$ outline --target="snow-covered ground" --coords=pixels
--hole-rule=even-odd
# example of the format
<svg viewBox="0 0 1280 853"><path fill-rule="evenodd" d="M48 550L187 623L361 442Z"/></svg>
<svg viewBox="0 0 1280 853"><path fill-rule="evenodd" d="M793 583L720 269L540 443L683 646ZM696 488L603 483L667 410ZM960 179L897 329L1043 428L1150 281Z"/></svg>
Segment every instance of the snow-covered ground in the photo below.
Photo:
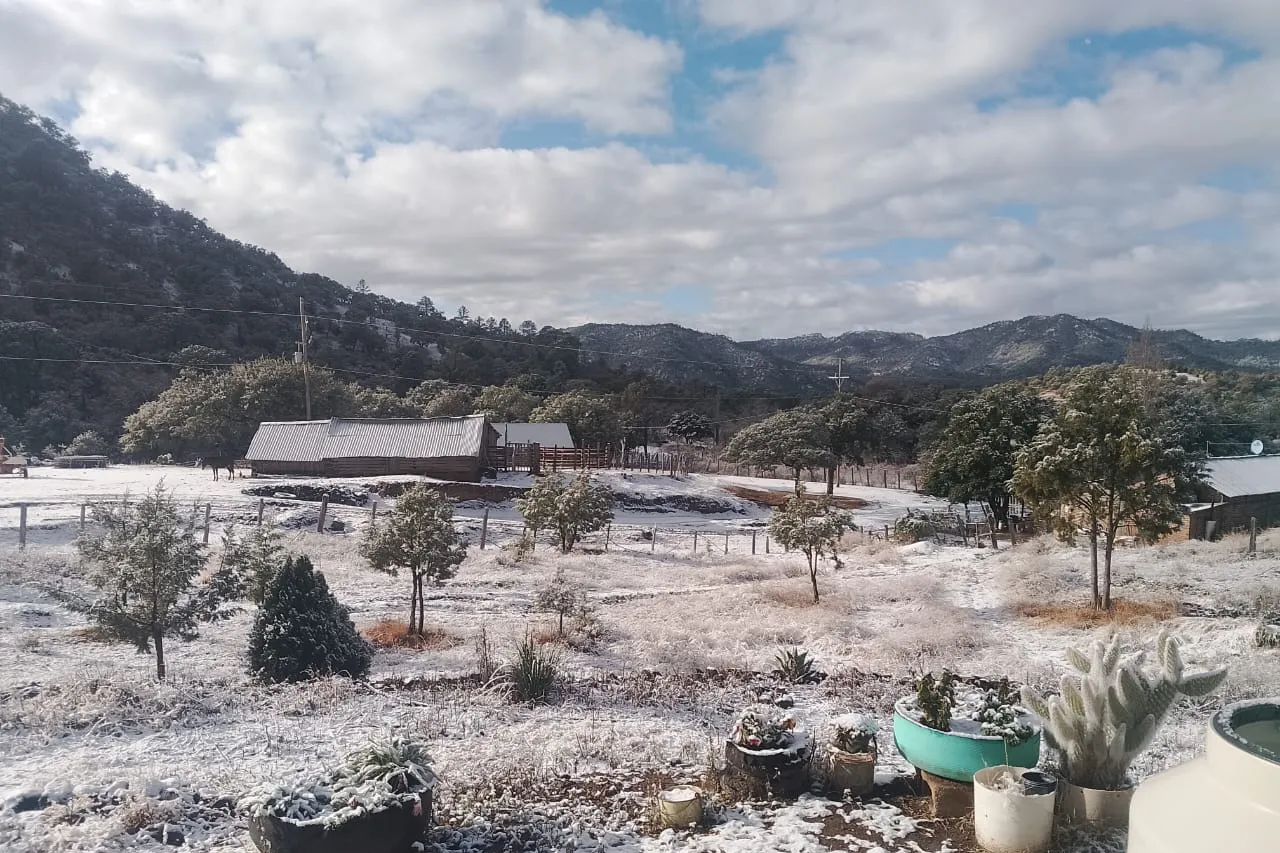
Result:
<svg viewBox="0 0 1280 853"><path fill-rule="evenodd" d="M199 639L167 646L170 680L157 685L151 657L85 637L83 617L63 610L45 590L52 585L85 588L71 545L83 499L145 490L161 474L182 499L211 504L228 519L257 502L238 493L250 480L213 483L206 471L120 467L103 471L33 470L31 480L0 479L0 750L0 850L16 851L162 849L146 828L167 823L182 830L187 848L212 851L251 850L243 824L225 805L263 782L326 766L373 736L394 732L427 738L444 781L438 804L455 829L432 836L439 849L575 849L642 851L970 850L957 827L912 819L893 806L835 804L814 797L786 807L730 805L708 832L656 834L648 829L647 796L656 780L697 779L738 710L777 683L767 674L779 645L803 645L831 677L819 684L790 688L801 725L826 737L831 718L852 711L879 717L882 780L907 772L889 735L891 706L914 671L947 666L966 674L1008 677L1049 688L1063 671L1063 647L1088 639L1094 631L1020 618L1022 603L1078 601L1087 594L1087 554L1041 538L1001 552L934 545L852 545L841 569L821 571L821 604L812 604L803 557L749 550L748 527L766 516L751 504L707 519L692 511L644 512L615 524L608 552L561 556L541 543L532 558L518 564L501 548L473 549L454 581L430 592L427 619L459 639L443 651L379 651L370 681L264 686L248 678L243 660L251 614L207 628ZM1228 699L1280 693L1280 653L1253 647L1254 619L1240 615L1260 591L1280 589L1280 533L1262 536L1257 559L1247 559L1239 540L1124 550L1117 554L1116 594L1125 599L1186 601L1216 615L1173 619L1191 666L1232 665L1223 694L1202 706L1182 705L1135 770L1143 776L1196 754L1210 708ZM511 705L463 678L475 671L474 643L482 628L503 655L528 628L548 621L532 609L533 596L558 568L589 590L607 634L596 652L561 651L569 680L552 705ZM370 571L356 555L357 536L285 530L287 548L309 554L359 626L405 615L409 582ZM660 496L726 499L715 477L670 478L609 474L616 491L631 489L640 503ZM843 486L889 522L923 498L907 492ZM32 503L29 548L17 552L11 504ZM43 793L60 804L16 812L21 795ZM711 552L670 529L697 523ZM489 540L498 546L517 530L493 523ZM1060 851L1123 849L1067 840ZM743 485L787 489L789 482L743 479ZM1154 635L1154 624L1125 627L1134 637ZM369 510L338 507L356 526ZM731 531L729 555L723 554L722 531ZM658 525L656 546L641 534Z"/></svg>

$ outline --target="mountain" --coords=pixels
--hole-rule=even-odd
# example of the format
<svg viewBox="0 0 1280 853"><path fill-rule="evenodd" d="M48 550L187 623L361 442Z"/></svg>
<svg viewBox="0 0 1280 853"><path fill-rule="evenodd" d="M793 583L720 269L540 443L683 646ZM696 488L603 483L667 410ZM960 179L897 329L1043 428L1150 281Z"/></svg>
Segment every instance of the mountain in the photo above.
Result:
<svg viewBox="0 0 1280 853"><path fill-rule="evenodd" d="M271 252L227 238L191 214L165 205L121 175L94 168L88 154L53 122L0 96L0 434L23 435L33 451L93 428L108 436L118 434L122 419L168 384L177 364L219 364L267 355L288 356L298 347L300 298L306 305L312 361L341 371L345 379L404 390L429 377L470 384L495 384L522 375L528 385L557 391L572 383L612 391L626 386L626 374L577 358L577 340L561 330L491 318L445 318L426 298L413 306L340 284L322 276L294 271Z"/></svg>
<svg viewBox="0 0 1280 853"><path fill-rule="evenodd" d="M672 381L693 378L724 385L780 390L797 385L830 387L826 377L841 359L844 372L855 379L883 376L915 380L935 380L961 384L979 384L1040 374L1052 369L1122 361L1144 332L1135 327L1107 319L1088 320L1062 314L1051 316L1030 316L936 337L884 331L855 331L832 337L817 334L781 339L766 339L741 342L669 324L646 326L590 324L571 330L589 349L633 353L638 356L686 359L693 363L662 362L646 368ZM1257 340L1215 341L1184 330L1152 331L1151 336L1163 360L1186 369L1265 371L1280 371L1280 341ZM813 367L813 374L796 373L797 368ZM614 363L626 363L626 358L613 356Z"/></svg>
<svg viewBox="0 0 1280 853"><path fill-rule="evenodd" d="M699 382L727 389L767 390L802 396L828 384L825 379L826 371L820 367L802 364L782 353L775 354L751 348L721 335L709 334L668 323L655 325L587 324L570 329L586 352L616 366L632 366L660 379L676 382Z"/></svg>

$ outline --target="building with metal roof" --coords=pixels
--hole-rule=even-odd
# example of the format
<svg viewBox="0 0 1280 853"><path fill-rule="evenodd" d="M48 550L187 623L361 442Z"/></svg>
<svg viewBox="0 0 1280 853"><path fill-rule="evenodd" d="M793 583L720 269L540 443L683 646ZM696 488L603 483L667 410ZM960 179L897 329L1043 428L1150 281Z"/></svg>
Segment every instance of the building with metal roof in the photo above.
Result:
<svg viewBox="0 0 1280 853"><path fill-rule="evenodd" d="M494 423L493 425L499 436L499 446L536 444L546 448L572 448L576 446L566 423Z"/></svg>
<svg viewBox="0 0 1280 853"><path fill-rule="evenodd" d="M1224 533L1245 531L1255 524L1260 528L1280 526L1280 455L1260 456L1252 456L1209 459L1204 466L1203 482L1199 490L1198 503L1190 506L1187 533L1190 538L1213 538Z"/></svg>
<svg viewBox="0 0 1280 853"><path fill-rule="evenodd" d="M461 417L420 419L359 419L335 418L321 421L263 422L259 427L245 456L255 475L348 477L413 474L448 480L478 481L497 453L498 434L482 415Z"/></svg>

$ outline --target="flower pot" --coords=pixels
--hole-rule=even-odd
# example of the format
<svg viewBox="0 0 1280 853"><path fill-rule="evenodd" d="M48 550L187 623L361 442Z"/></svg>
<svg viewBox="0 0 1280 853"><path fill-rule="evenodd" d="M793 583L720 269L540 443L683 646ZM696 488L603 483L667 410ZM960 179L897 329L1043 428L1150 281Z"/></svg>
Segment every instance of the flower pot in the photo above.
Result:
<svg viewBox="0 0 1280 853"><path fill-rule="evenodd" d="M827 787L830 792L840 794L847 791L851 797L861 797L873 791L877 755L874 747L865 752L852 753L830 746L827 755Z"/></svg>
<svg viewBox="0 0 1280 853"><path fill-rule="evenodd" d="M1026 741L1010 746L1001 737L983 735L979 732L961 731L942 732L928 727L910 717L904 706L903 698L895 706L893 725L894 742L900 754L911 764L919 769L940 777L964 783L971 783L975 773L985 768L1003 765L1026 768L1034 767L1038 763L1040 754L1041 731L1038 725L1033 725L1033 733Z"/></svg>
<svg viewBox="0 0 1280 853"><path fill-rule="evenodd" d="M251 839L262 853L406 853L430 825L432 802L431 791L424 791L415 798L411 795L398 806L369 813L330 827L321 821L295 822L269 814L250 818L248 828Z"/></svg>
<svg viewBox="0 0 1280 853"><path fill-rule="evenodd" d="M1104 829L1124 829L1128 826L1130 804L1135 792L1134 786L1118 790L1107 790L1082 787L1063 779L1059 789L1059 812L1064 823L1071 825L1085 824Z"/></svg>
<svg viewBox="0 0 1280 853"><path fill-rule="evenodd" d="M996 766L978 771L973 778L975 835L980 846L991 853L1046 853L1051 846L1056 791L1044 794L1027 794L1022 781L1023 769L1009 766Z"/></svg>
<svg viewBox="0 0 1280 853"><path fill-rule="evenodd" d="M658 813L659 823L665 828L685 828L696 826L701 820L703 812L703 798L700 789L693 786L681 785L658 794Z"/></svg>
<svg viewBox="0 0 1280 853"><path fill-rule="evenodd" d="M1135 794L1130 812L1129 853L1185 853L1216 849L1236 853L1262 853L1276 850L1280 833L1280 731L1280 698L1237 703L1220 710L1209 722L1204 755L1146 779Z"/></svg>
<svg viewBox="0 0 1280 853"><path fill-rule="evenodd" d="M755 750L743 747L730 740L726 740L725 755L728 770L737 776L742 785L742 793L751 798L771 797L794 798L807 791L810 783L809 760L811 745L809 738L804 733L796 733L790 746L780 749Z"/></svg>

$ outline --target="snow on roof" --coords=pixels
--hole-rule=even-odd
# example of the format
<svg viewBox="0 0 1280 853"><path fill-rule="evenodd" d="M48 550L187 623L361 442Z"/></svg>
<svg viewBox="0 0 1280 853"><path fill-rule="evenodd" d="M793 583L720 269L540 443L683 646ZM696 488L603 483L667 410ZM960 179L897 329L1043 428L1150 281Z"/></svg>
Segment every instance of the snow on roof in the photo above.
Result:
<svg viewBox="0 0 1280 853"><path fill-rule="evenodd" d="M1280 455L1224 458L1208 460L1205 466L1205 482L1226 498L1280 493Z"/></svg>
<svg viewBox="0 0 1280 853"><path fill-rule="evenodd" d="M493 423L499 435L499 446L503 446L507 443L516 444L526 444L537 443L544 447L576 447L566 423Z"/></svg>
<svg viewBox="0 0 1280 853"><path fill-rule="evenodd" d="M321 421L267 422L261 423L244 458L251 461L316 462L323 460L359 457L378 458L429 458L477 456L484 445L486 420L482 415L451 418L412 419L351 419L337 418Z"/></svg>

